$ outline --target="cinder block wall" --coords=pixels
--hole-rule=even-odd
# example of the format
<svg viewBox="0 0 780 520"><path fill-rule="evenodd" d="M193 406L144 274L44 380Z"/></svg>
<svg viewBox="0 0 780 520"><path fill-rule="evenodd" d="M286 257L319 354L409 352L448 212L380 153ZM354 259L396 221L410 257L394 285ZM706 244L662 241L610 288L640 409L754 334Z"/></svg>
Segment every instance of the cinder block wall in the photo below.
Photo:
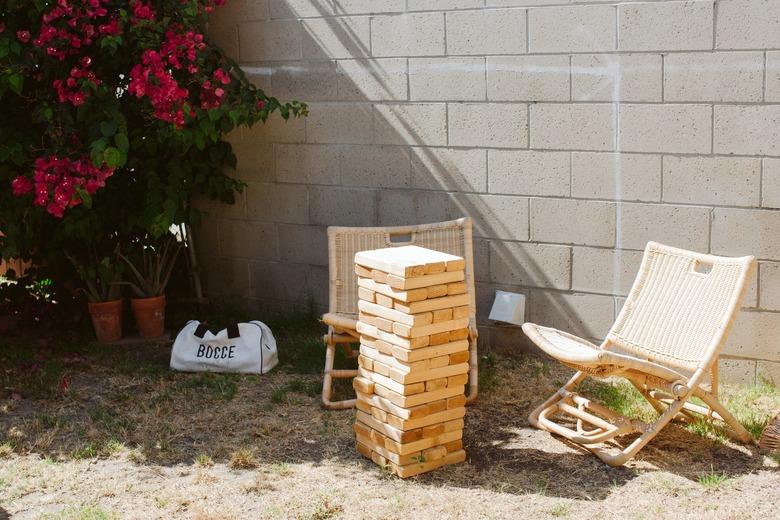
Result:
<svg viewBox="0 0 780 520"><path fill-rule="evenodd" d="M478 299L484 346L522 346L517 329L493 327L485 320L496 288L527 294L529 319L595 339L605 334L622 304L648 239L721 255L756 254L761 265L726 353L724 378L748 382L765 375L780 383L780 203L780 0L753 0L621 2L546 0L232 0L214 16L211 35L236 58L255 82L273 96L310 102L310 118L285 123L279 119L232 136L239 158L238 174L249 186L235 207L215 207L199 238L209 293L247 298L271 305L299 305L311 297L323 308L327 303L326 225L390 225L444 220L470 214L475 220Z"/></svg>

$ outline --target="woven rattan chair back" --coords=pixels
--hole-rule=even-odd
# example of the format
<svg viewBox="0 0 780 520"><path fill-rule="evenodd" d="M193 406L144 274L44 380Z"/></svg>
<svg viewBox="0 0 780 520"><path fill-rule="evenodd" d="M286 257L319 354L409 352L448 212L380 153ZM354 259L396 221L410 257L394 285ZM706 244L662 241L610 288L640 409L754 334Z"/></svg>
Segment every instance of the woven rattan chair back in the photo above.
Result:
<svg viewBox="0 0 780 520"><path fill-rule="evenodd" d="M713 357L718 355L724 337L729 332L741 304L746 286L756 262L753 257L728 258L690 252L650 242L646 248L639 272L623 308L606 339L619 348L651 361L689 371L708 366Z"/></svg>
<svg viewBox="0 0 780 520"><path fill-rule="evenodd" d="M411 226L387 227L328 227L329 253L329 312L356 318L358 313L357 304L357 276L354 270L354 255L360 251L406 245L415 245L463 257L466 261L466 279L471 299L471 317L475 319L474 273L473 260L472 231L470 219L465 217L457 220Z"/></svg>

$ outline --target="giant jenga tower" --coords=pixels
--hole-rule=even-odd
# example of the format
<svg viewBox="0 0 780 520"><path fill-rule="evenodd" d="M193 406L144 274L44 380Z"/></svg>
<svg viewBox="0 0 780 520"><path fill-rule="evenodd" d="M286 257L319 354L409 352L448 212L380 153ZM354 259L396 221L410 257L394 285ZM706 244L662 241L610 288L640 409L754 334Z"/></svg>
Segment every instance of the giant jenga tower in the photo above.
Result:
<svg viewBox="0 0 780 520"><path fill-rule="evenodd" d="M468 379L470 298L465 277L465 262L463 258L414 246L402 246L356 253L355 259L359 296L359 320L356 328L360 335L359 374L353 385L357 393L357 413L355 427L358 452L404 478L420 474L445 465L463 461L466 455L461 443L466 399L463 391Z"/></svg>

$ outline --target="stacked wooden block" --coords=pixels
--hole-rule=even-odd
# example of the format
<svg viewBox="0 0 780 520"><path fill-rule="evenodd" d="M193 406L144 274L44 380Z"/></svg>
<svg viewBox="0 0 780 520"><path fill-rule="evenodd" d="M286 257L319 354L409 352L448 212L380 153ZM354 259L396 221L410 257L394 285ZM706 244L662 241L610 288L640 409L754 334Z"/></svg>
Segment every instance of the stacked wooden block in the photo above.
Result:
<svg viewBox="0 0 780 520"><path fill-rule="evenodd" d="M464 391L468 378L470 297L465 279L465 260L459 257L414 246L405 246L356 253L355 268L358 276L359 314L357 330L360 334L359 376L354 379L358 408L355 427L358 452L403 478L429 471L444 465L463 461L462 434L466 401Z"/></svg>

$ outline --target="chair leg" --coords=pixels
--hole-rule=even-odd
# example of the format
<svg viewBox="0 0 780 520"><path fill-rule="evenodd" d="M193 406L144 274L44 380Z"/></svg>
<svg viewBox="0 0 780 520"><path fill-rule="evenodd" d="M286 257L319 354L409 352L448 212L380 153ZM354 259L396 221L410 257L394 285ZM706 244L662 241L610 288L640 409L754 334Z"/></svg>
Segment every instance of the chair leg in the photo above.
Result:
<svg viewBox="0 0 780 520"><path fill-rule="evenodd" d="M720 417L730 428L734 436L740 441L746 443L756 443L755 439L745 428L718 400L715 396L707 392L701 391L695 394L705 402L710 409L720 416Z"/></svg>
<svg viewBox="0 0 780 520"><path fill-rule="evenodd" d="M530 414L528 419L530 424L535 427L540 429L544 429L539 422L539 418L542 412L558 403L568 392L570 392L588 376L582 372L577 372L572 377L565 385L538 407Z"/></svg>
<svg viewBox="0 0 780 520"><path fill-rule="evenodd" d="M326 348L325 365L323 375L322 404L325 409L337 410L353 408L356 403L356 399L337 401L331 401L333 379L342 378L353 378L358 374L357 370L338 370L334 369L335 353L337 342L336 340L338 336L331 329L323 338Z"/></svg>

